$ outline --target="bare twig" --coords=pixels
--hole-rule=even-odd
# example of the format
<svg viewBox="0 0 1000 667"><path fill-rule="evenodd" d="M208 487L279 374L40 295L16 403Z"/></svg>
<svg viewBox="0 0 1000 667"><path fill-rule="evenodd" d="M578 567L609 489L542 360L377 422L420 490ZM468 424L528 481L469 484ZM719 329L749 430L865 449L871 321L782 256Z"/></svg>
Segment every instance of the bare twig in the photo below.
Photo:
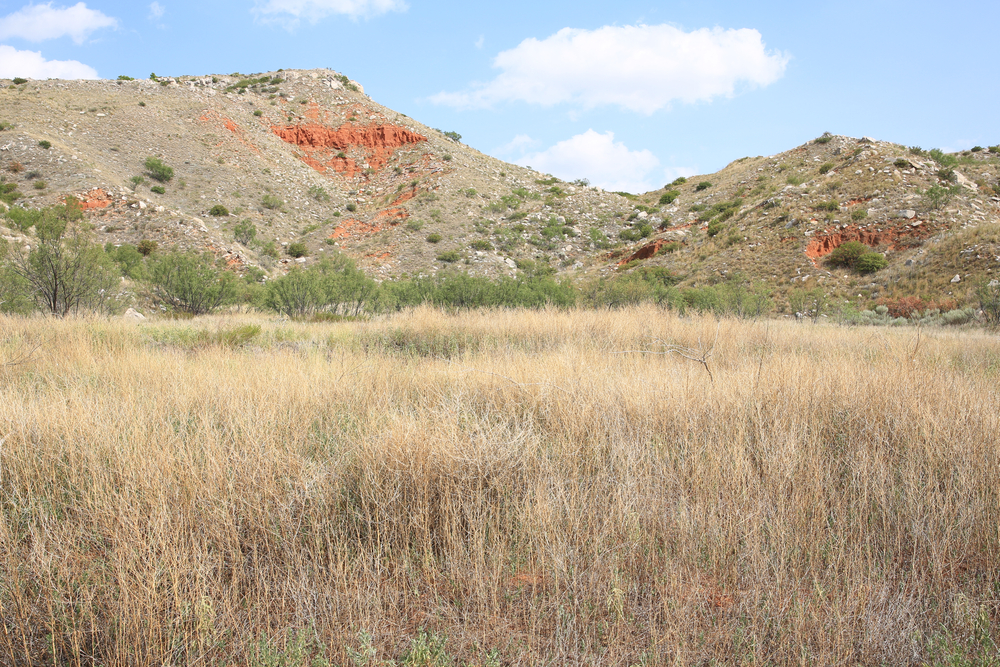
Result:
<svg viewBox="0 0 1000 667"><path fill-rule="evenodd" d="M682 357L702 364L708 374L711 381L714 385L714 377L709 366L708 361L711 357L718 339L721 322L719 322L713 343L706 348L703 344L700 335L697 348L685 347L677 345L668 344L660 338L654 341L664 346L663 351L647 350L633 350L613 352L612 354L618 354L635 353L661 355L665 356L672 354L676 354Z"/></svg>

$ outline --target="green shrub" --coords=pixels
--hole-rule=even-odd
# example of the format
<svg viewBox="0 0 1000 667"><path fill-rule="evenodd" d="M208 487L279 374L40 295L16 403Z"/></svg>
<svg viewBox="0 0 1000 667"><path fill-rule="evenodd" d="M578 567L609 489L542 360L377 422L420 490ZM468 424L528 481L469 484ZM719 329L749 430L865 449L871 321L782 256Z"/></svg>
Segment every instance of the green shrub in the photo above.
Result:
<svg viewBox="0 0 1000 667"><path fill-rule="evenodd" d="M677 178L672 182L671 181L670 186L675 186L684 184L687 182L687 178L682 176Z"/></svg>
<svg viewBox="0 0 1000 667"><path fill-rule="evenodd" d="M982 146L977 145L970 149L973 153L979 152L983 150L984 150Z"/></svg>
<svg viewBox="0 0 1000 667"><path fill-rule="evenodd" d="M666 244L659 249L658 254L666 254L673 253L679 250L682 246L680 242L674 241Z"/></svg>
<svg viewBox="0 0 1000 667"><path fill-rule="evenodd" d="M816 204L813 208L816 210L822 211L837 212L839 209L839 203L834 200L830 200L832 201L823 202Z"/></svg>
<svg viewBox="0 0 1000 667"><path fill-rule="evenodd" d="M473 250L482 251L488 251L493 249L492 245L489 241L483 240L475 240L470 246Z"/></svg>
<svg viewBox="0 0 1000 667"><path fill-rule="evenodd" d="M357 207L355 203L348 203L345 207L347 211L352 212L352 213L357 211Z"/></svg>
<svg viewBox="0 0 1000 667"><path fill-rule="evenodd" d="M254 109L253 115L256 117L261 117L263 114L262 110L258 109L256 109L255 111Z"/></svg>
<svg viewBox="0 0 1000 667"><path fill-rule="evenodd" d="M262 206L270 210L276 210L281 208L283 204L281 199L271 194L264 194L261 200Z"/></svg>
<svg viewBox="0 0 1000 667"><path fill-rule="evenodd" d="M676 190L672 190L666 192L662 194L657 203L661 206L670 205L680 196L680 192Z"/></svg>
<svg viewBox="0 0 1000 667"><path fill-rule="evenodd" d="M166 192L165 188L163 186L155 185L157 186L152 186L150 189L151 192L162 195Z"/></svg>
<svg viewBox="0 0 1000 667"><path fill-rule="evenodd" d="M224 205L220 204L216 204L209 210L209 214L216 217L228 216L230 213L228 209Z"/></svg>
<svg viewBox="0 0 1000 667"><path fill-rule="evenodd" d="M236 224L233 229L234 239L245 246L248 246L255 240L257 232L255 225L248 219Z"/></svg>
<svg viewBox="0 0 1000 667"><path fill-rule="evenodd" d="M314 200L321 202L326 202L330 200L330 196L322 186L314 185L309 188L308 193Z"/></svg>
<svg viewBox="0 0 1000 667"><path fill-rule="evenodd" d="M459 260L460 256L458 252L453 250L441 253L435 258L439 261L447 263L453 263Z"/></svg>
<svg viewBox="0 0 1000 667"><path fill-rule="evenodd" d="M137 246L137 249L140 254L144 256L149 256L156 250L158 245L157 242L149 239L142 239Z"/></svg>
<svg viewBox="0 0 1000 667"><path fill-rule="evenodd" d="M165 164L158 158L152 156L147 158L144 164L146 170L150 177L159 182L168 182L174 177L174 170Z"/></svg>
<svg viewBox="0 0 1000 667"><path fill-rule="evenodd" d="M426 238L427 242L434 244L438 243L442 240L442 236L437 233L432 233Z"/></svg>
<svg viewBox="0 0 1000 667"><path fill-rule="evenodd" d="M866 252L858 257L854 263L853 268L858 272L862 274L867 274L876 272L887 267L888 263L887 259L880 253L874 252Z"/></svg>
<svg viewBox="0 0 1000 667"><path fill-rule="evenodd" d="M38 180L34 182L33 187L37 190L42 190L46 188L47 187L47 183L43 180Z"/></svg>
<svg viewBox="0 0 1000 667"><path fill-rule="evenodd" d="M458 133L453 131L443 132L444 136L456 142L460 142L462 135Z"/></svg>
<svg viewBox="0 0 1000 667"><path fill-rule="evenodd" d="M819 174L827 174L835 165L829 162L826 162L821 165L819 169Z"/></svg>
<svg viewBox="0 0 1000 667"><path fill-rule="evenodd" d="M269 257L273 259L278 259L279 255L275 241L269 241L263 245L260 251L262 255Z"/></svg>
<svg viewBox="0 0 1000 667"><path fill-rule="evenodd" d="M706 231L709 237L715 237L723 230L724 226L723 224L717 221L713 221L708 224Z"/></svg>
<svg viewBox="0 0 1000 667"><path fill-rule="evenodd" d="M697 184L695 188L696 191L703 191L711 187L712 183L708 181L702 181Z"/></svg>
<svg viewBox="0 0 1000 667"><path fill-rule="evenodd" d="M858 221L867 218L868 214L867 209L862 208L858 208L851 213L851 220Z"/></svg>
<svg viewBox="0 0 1000 667"><path fill-rule="evenodd" d="M445 154L442 156L442 160L446 162L450 162L453 159L451 154Z"/></svg>
<svg viewBox="0 0 1000 667"><path fill-rule="evenodd" d="M952 167L958 165L958 159L952 155L947 154L939 149L933 149L928 152L928 155L944 168Z"/></svg>
<svg viewBox="0 0 1000 667"><path fill-rule="evenodd" d="M289 256L296 258L300 258L306 256L308 252L307 246L302 242L295 242L288 245L286 250Z"/></svg>
<svg viewBox="0 0 1000 667"><path fill-rule="evenodd" d="M38 146L46 150L50 149L52 145L48 140L42 140L38 142Z"/></svg>
<svg viewBox="0 0 1000 667"><path fill-rule="evenodd" d="M798 186L805 182L805 180L803 177L796 174L790 174L786 179L786 183L789 185Z"/></svg>
<svg viewBox="0 0 1000 667"><path fill-rule="evenodd" d="M906 169L911 166L908 160L903 158L899 158L894 161L894 166L899 169Z"/></svg>
<svg viewBox="0 0 1000 667"><path fill-rule="evenodd" d="M133 189L135 189L142 185L146 182L144 177L140 175L136 175L131 177L130 181L133 185Z"/></svg>
<svg viewBox="0 0 1000 667"><path fill-rule="evenodd" d="M7 122L0 122L0 131L5 131L9 129L15 128L14 124Z"/></svg>
<svg viewBox="0 0 1000 667"><path fill-rule="evenodd" d="M152 278L155 293L164 301L180 311L196 315L209 313L231 300L236 294L235 276L231 273L220 269L210 254L200 254L174 251L160 256L159 260L153 263Z"/></svg>
<svg viewBox="0 0 1000 667"><path fill-rule="evenodd" d="M14 85L20 85L24 84L28 82L28 79L27 79L20 77L15 77L12 81Z"/></svg>
<svg viewBox="0 0 1000 667"><path fill-rule="evenodd" d="M415 219L410 219L407 223L407 228L412 231L420 231L424 225L423 221Z"/></svg>
<svg viewBox="0 0 1000 667"><path fill-rule="evenodd" d="M133 81L134 79L135 78L125 75L119 75L116 80L123 81Z"/></svg>
<svg viewBox="0 0 1000 667"><path fill-rule="evenodd" d="M834 249L827 257L827 262L833 266L840 266L853 267L859 257L866 253L870 253L870 248L859 241L848 241Z"/></svg>
<svg viewBox="0 0 1000 667"><path fill-rule="evenodd" d="M939 179L949 182L954 182L957 180L957 176L953 169L949 168L945 168L937 170L936 175Z"/></svg>
<svg viewBox="0 0 1000 667"><path fill-rule="evenodd" d="M818 138L814 140L814 143L822 145L828 143L832 140L833 136L831 133L827 132Z"/></svg>
<svg viewBox="0 0 1000 667"><path fill-rule="evenodd" d="M589 239L596 249L608 249L614 246L602 230L595 228L591 228L589 232Z"/></svg>

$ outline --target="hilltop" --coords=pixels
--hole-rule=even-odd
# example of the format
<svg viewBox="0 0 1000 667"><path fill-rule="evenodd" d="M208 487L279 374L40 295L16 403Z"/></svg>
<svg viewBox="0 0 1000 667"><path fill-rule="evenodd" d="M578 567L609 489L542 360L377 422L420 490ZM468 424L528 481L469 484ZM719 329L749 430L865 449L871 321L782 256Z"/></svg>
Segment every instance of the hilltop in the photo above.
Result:
<svg viewBox="0 0 1000 667"><path fill-rule="evenodd" d="M821 290L827 300L865 304L876 298L921 297L929 302L964 302L975 286L995 279L1000 271L1000 190L996 149L942 154L870 139L827 135L776 156L741 158L714 174L696 176L645 194L608 193L583 181L572 183L492 158L462 143L458 134L432 128L370 100L360 83L329 69L115 81L0 81L0 163L10 204L38 208L79 197L100 244L122 245L151 239L163 247L210 250L239 272L255 266L271 278L339 251L353 257L364 271L378 280L425 275L456 269L478 276L514 275L526 260L541 263L577 283L628 273L642 267L665 267L681 285L699 286L733 278L767 285L781 310L794 311L797 293ZM868 274L829 264L829 253L853 239L885 256L885 267ZM173 171L171 179L157 182L145 163L151 156ZM7 241L27 243L30 239L5 229Z"/></svg>

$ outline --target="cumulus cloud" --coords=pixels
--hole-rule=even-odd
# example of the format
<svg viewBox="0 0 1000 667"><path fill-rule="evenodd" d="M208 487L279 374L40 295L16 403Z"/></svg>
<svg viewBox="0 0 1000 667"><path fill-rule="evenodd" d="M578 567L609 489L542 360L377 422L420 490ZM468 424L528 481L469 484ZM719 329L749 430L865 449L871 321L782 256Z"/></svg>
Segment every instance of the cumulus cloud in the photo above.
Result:
<svg viewBox="0 0 1000 667"><path fill-rule="evenodd" d="M79 45L93 32L102 28L117 27L118 20L99 11L90 9L82 1L70 7L53 7L50 2L41 4L30 4L15 12L0 18L0 39L19 38L35 42L69 36Z"/></svg>
<svg viewBox="0 0 1000 667"><path fill-rule="evenodd" d="M252 10L261 20L278 22L290 27L296 26L301 18L313 23L332 15L345 15L355 19L372 17L392 11L405 11L408 7L404 0L258 0L257 6Z"/></svg>
<svg viewBox="0 0 1000 667"><path fill-rule="evenodd" d="M587 109L605 105L618 106L648 115L677 101L688 103L710 100L718 96L732 96L742 87L766 86L778 80L784 73L789 57L781 53L767 50L758 31L753 29L700 29L689 32L665 25L606 26L595 30L565 28L542 40L530 38L496 56L492 64L501 74L486 84L475 84L467 91L434 95L431 101L460 108L482 108L506 101L520 101L547 106L567 102Z"/></svg>
<svg viewBox="0 0 1000 667"><path fill-rule="evenodd" d="M7 45L0 45L0 78L8 78L21 77L35 79L46 79L50 78L65 79L99 79L97 71L90 67L77 61L68 61L46 60L40 52L21 51Z"/></svg>
<svg viewBox="0 0 1000 667"><path fill-rule="evenodd" d="M165 13L165 7L158 2L152 2L149 6L150 13L148 18L157 20L163 17Z"/></svg>
<svg viewBox="0 0 1000 667"><path fill-rule="evenodd" d="M558 177L564 180L588 179L592 184L611 191L646 192L662 186L662 183L654 183L651 179L660 166L660 160L649 150L630 150L623 142L614 142L614 133L610 131L602 134L590 129L583 133L558 143L543 151L527 154L514 162Z"/></svg>

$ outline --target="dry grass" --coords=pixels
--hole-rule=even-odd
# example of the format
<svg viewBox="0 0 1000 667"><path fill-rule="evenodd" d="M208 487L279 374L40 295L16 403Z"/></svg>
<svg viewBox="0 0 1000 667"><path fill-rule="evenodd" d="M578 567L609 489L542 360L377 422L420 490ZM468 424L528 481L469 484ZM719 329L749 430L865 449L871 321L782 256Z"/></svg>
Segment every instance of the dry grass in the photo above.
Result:
<svg viewBox="0 0 1000 667"><path fill-rule="evenodd" d="M424 664L788 664L909 664L996 656L1000 561L1000 414L1000 340L980 332L874 330L677 317L651 308L614 312L492 312L450 316L426 309L371 323L291 324L260 318L222 318L137 325L96 320L0 319L0 363L41 342L31 359L0 368L0 663L7 665L235 665L376 664L375 659ZM649 354L669 345L704 350L717 336L708 367L675 355Z"/></svg>

